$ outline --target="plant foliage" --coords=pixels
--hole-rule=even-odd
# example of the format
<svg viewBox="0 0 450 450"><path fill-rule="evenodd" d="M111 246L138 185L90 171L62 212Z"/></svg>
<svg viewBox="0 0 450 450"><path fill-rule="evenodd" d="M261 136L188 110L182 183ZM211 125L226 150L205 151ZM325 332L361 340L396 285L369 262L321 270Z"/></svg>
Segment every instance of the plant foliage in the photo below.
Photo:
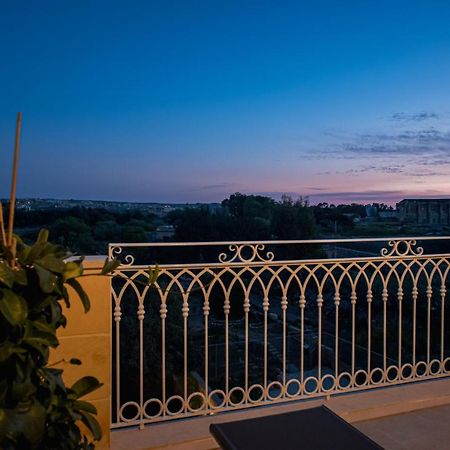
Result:
<svg viewBox="0 0 450 450"><path fill-rule="evenodd" d="M10 247L4 245L0 251L0 448L5 450L16 449L24 450L31 449L94 449L94 442L101 438L101 429L95 417L97 412L95 407L81 398L100 387L101 383L95 377L85 376L68 388L62 380L63 369L48 364L50 349L59 346L57 332L60 327L65 327L67 322L62 306L71 307L67 287L71 286L79 296L85 312L91 308L88 297L77 279L82 275L82 258L72 258L70 253L48 241L48 232L42 229L34 245L28 246L17 237L17 253L11 256ZM109 262L103 273L114 270L116 264ZM88 436L80 430L79 423L84 423ZM67 363L79 365L81 361L73 358Z"/></svg>

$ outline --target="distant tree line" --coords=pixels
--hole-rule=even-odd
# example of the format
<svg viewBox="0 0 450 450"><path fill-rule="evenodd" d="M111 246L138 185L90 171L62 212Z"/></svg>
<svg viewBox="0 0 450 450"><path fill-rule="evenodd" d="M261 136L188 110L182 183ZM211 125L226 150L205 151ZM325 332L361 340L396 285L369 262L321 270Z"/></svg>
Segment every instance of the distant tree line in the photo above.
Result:
<svg viewBox="0 0 450 450"><path fill-rule="evenodd" d="M167 219L175 228L175 240L180 241L254 240L283 239L306 239L321 235L336 232L350 231L354 225L354 218L366 217L365 206L356 204L335 206L321 203L316 206L310 206L307 200L301 197L295 200L288 196L283 196L279 202L264 196L236 193L221 202L222 208L218 210L212 210L206 206L196 209L187 209L174 211L169 214Z"/></svg>
<svg viewBox="0 0 450 450"><path fill-rule="evenodd" d="M102 208L95 208L76 207L72 208L50 209L29 211L23 210L16 210L16 227L25 240L34 240L40 227L49 229L51 238L54 242L69 248L73 251L86 254L105 254L109 242L147 242L150 238L150 234L158 224L158 220L155 215L144 213L138 210L118 212L112 212Z"/></svg>
<svg viewBox="0 0 450 450"><path fill-rule="evenodd" d="M148 242L152 240L154 230L160 225L169 224L174 226L175 234L173 241L214 241L307 239L317 237L335 235L352 235L357 220L366 216L365 206L356 204L346 205L338 205L323 203L311 206L305 198L294 199L289 196L284 196L278 201L266 196L235 193L221 202L221 207L216 208L206 205L196 208L186 208L173 211L163 218L136 209L117 212L105 209L79 206L68 208L56 208L26 211L22 209L16 211L16 222L19 233L27 240L32 241L40 228L48 228L52 240L77 252L88 254L105 254L109 242ZM389 209L385 204L373 204L380 210Z"/></svg>

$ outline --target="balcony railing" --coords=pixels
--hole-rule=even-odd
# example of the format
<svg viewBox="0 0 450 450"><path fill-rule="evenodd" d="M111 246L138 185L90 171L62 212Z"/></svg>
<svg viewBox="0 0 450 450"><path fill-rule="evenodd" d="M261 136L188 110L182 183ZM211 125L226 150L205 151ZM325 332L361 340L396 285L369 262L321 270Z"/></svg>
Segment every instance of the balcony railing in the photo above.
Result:
<svg viewBox="0 0 450 450"><path fill-rule="evenodd" d="M112 427L121 427L263 405L448 376L450 372L450 328L446 327L448 279L450 267L450 237L419 237L413 238L296 241L129 244L110 244L109 257L117 257L123 262L115 273L112 284L113 318L113 399ZM157 260L161 269L155 286L148 286L148 267Z"/></svg>

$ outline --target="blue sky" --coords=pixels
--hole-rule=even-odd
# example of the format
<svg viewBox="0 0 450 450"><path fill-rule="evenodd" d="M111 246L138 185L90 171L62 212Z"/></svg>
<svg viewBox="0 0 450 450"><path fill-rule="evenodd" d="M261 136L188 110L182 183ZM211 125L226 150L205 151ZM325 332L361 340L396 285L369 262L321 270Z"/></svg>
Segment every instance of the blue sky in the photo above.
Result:
<svg viewBox="0 0 450 450"><path fill-rule="evenodd" d="M63 2L47 1L2 2L0 13L0 196L7 196L16 111L23 111L23 134L18 196L172 202L219 201L234 192L261 193L278 198L282 193L309 196L311 201L347 202L396 201L404 197L450 196L450 3L446 1L324 1L320 2L278 1L91 1Z"/></svg>

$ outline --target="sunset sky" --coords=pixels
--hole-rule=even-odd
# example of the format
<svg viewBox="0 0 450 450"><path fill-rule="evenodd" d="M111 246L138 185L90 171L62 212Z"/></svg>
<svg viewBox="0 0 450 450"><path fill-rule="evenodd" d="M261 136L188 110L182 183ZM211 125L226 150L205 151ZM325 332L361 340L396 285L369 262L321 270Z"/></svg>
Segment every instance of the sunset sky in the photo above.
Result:
<svg viewBox="0 0 450 450"><path fill-rule="evenodd" d="M220 1L72 1L3 1L0 10L0 197L7 197L16 111L23 111L23 133L18 195L24 197L94 199L171 202L217 202L235 192L264 194L278 198L284 193L308 196L313 204L322 201L336 203L385 201L392 204L405 197L450 197L450 2L446 1Z"/></svg>

